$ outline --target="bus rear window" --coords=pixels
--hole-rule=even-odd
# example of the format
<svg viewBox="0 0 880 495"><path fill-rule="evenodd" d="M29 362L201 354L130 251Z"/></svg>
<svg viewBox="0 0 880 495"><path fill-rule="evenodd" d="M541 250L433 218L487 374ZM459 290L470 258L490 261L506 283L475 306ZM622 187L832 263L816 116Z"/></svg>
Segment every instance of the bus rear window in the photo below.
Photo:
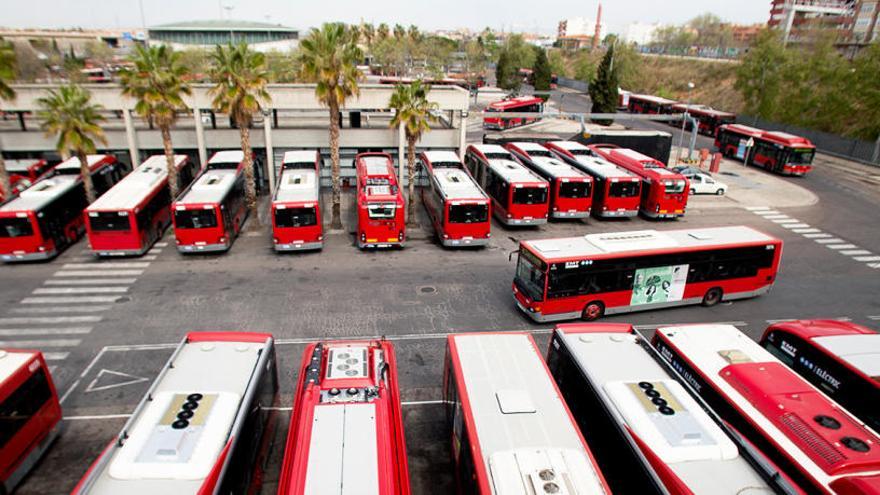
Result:
<svg viewBox="0 0 880 495"><path fill-rule="evenodd" d="M588 182L567 182L559 184L559 196L565 198L586 198L590 196L590 188L591 184Z"/></svg>
<svg viewBox="0 0 880 495"><path fill-rule="evenodd" d="M99 231L103 232L110 231L129 231L131 227L128 214L120 215L120 212L89 212L89 220L90 226L93 231Z"/></svg>
<svg viewBox="0 0 880 495"><path fill-rule="evenodd" d="M7 444L51 398L51 390L44 370L40 368L33 374L19 387L10 394L0 405L0 449L4 449Z"/></svg>
<svg viewBox="0 0 880 495"><path fill-rule="evenodd" d="M633 197L639 195L639 182L632 181L630 182L620 182L612 183L609 188L609 195L613 197Z"/></svg>
<svg viewBox="0 0 880 495"><path fill-rule="evenodd" d="M513 197L513 204L544 204L547 200L547 188L541 187L520 187L518 188L514 188Z"/></svg>
<svg viewBox="0 0 880 495"><path fill-rule="evenodd" d="M214 209L196 209L192 210L175 210L175 228L192 229L211 228L217 226L217 217Z"/></svg>
<svg viewBox="0 0 880 495"><path fill-rule="evenodd" d="M677 181L670 181L664 182L665 190L665 194L680 194L684 192L685 186L685 181L675 180Z"/></svg>
<svg viewBox="0 0 880 495"><path fill-rule="evenodd" d="M450 223L477 223L486 222L488 219L488 204L466 204L464 205L451 205L449 208L448 218Z"/></svg>
<svg viewBox="0 0 880 495"><path fill-rule="evenodd" d="M34 233L32 225L28 218L13 218L7 217L5 218L0 218L0 238L12 238L30 236Z"/></svg>
<svg viewBox="0 0 880 495"><path fill-rule="evenodd" d="M275 209L275 222L277 227L287 228L313 226L317 224L317 215L314 207L300 207L296 208Z"/></svg>
<svg viewBox="0 0 880 495"><path fill-rule="evenodd" d="M393 218L395 215L396 205L388 203L390 204L370 204L367 206L369 218L378 219L384 219Z"/></svg>

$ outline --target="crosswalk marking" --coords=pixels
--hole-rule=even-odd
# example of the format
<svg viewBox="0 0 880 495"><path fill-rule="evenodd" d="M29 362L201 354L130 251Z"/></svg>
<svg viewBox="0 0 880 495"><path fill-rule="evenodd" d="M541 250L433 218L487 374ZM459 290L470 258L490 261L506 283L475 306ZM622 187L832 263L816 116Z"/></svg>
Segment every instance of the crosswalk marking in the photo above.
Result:
<svg viewBox="0 0 880 495"><path fill-rule="evenodd" d="M27 336L50 335L67 335L86 334L90 333L93 327L66 327L64 328L0 328L0 336Z"/></svg>
<svg viewBox="0 0 880 495"><path fill-rule="evenodd" d="M770 208L766 206L747 206L749 207L745 207L745 209L751 211L756 211L754 212L765 210L769 210Z"/></svg>
<svg viewBox="0 0 880 495"><path fill-rule="evenodd" d="M800 223L796 223L792 224L786 224L782 226L789 229L797 229L808 228L809 226L808 224Z"/></svg>
<svg viewBox="0 0 880 495"><path fill-rule="evenodd" d="M78 303L108 303L117 301L123 296L72 296L70 297L27 297L22 300L22 304L55 304Z"/></svg>
<svg viewBox="0 0 880 495"><path fill-rule="evenodd" d="M875 262L880 261L880 256L860 256L853 258L857 261L864 262Z"/></svg>
<svg viewBox="0 0 880 495"><path fill-rule="evenodd" d="M54 274L55 277L86 277L93 276L97 277L116 276L137 276L143 274L144 270L108 270L96 269L94 270L85 270L87 271L80 270L60 271Z"/></svg>
<svg viewBox="0 0 880 495"><path fill-rule="evenodd" d="M110 268L116 269L117 268L123 269L140 268L146 268L151 264L147 262L97 262L95 263L67 263L62 266L62 269L72 269L95 268L103 269Z"/></svg>
<svg viewBox="0 0 880 495"><path fill-rule="evenodd" d="M794 227L793 232L801 234L819 233L820 231L819 229L815 228L795 228Z"/></svg>
<svg viewBox="0 0 880 495"><path fill-rule="evenodd" d="M819 233L807 233L803 234L804 237L809 238L815 239L824 238L828 238L832 237L830 234L818 232Z"/></svg>
<svg viewBox="0 0 880 495"><path fill-rule="evenodd" d="M4 317L0 318L0 324L12 325L27 324L51 324L74 323L95 323L102 320L102 316L68 316L46 317Z"/></svg>
<svg viewBox="0 0 880 495"><path fill-rule="evenodd" d="M772 220L781 219L786 219L791 218L787 215L781 214L774 214L772 215L761 215L766 219Z"/></svg>
<svg viewBox="0 0 880 495"><path fill-rule="evenodd" d="M870 263L866 266L868 266L872 268L880 268L880 263Z"/></svg>
<svg viewBox="0 0 880 495"><path fill-rule="evenodd" d="M56 361L65 360L69 356L70 352L43 352L43 356L46 361Z"/></svg>
<svg viewBox="0 0 880 495"><path fill-rule="evenodd" d="M856 245L852 244L829 244L825 246L833 250L852 249L857 247Z"/></svg>
<svg viewBox="0 0 880 495"><path fill-rule="evenodd" d="M50 279L45 281L43 285L95 285L97 286L110 285L132 284L138 279L134 278L90 278L86 279Z"/></svg>
<svg viewBox="0 0 880 495"><path fill-rule="evenodd" d="M111 308L111 306L101 305L84 306L80 305L74 306L37 307L22 307L12 308L8 310L10 313L23 314L47 314L51 313L60 314L83 313L97 313L105 311Z"/></svg>
<svg viewBox="0 0 880 495"><path fill-rule="evenodd" d="M80 344L82 340L76 339L45 339L41 340L10 340L0 341L0 347L23 348L37 348L37 349L45 347L74 347Z"/></svg>
<svg viewBox="0 0 880 495"><path fill-rule="evenodd" d="M168 246L168 242L157 242L153 245L156 247L164 247Z"/></svg>
<svg viewBox="0 0 880 495"><path fill-rule="evenodd" d="M773 220L771 221L778 224L799 223L799 221L800 220L788 218L790 219L783 219Z"/></svg>
<svg viewBox="0 0 880 495"><path fill-rule="evenodd" d="M164 250L161 248L156 248L154 247L148 251L148 254L158 254L162 252Z"/></svg>
<svg viewBox="0 0 880 495"><path fill-rule="evenodd" d="M821 239L816 239L815 242L822 244L833 244L845 242L847 242L843 240L838 238L825 238Z"/></svg>
<svg viewBox="0 0 880 495"><path fill-rule="evenodd" d="M856 256L867 255L871 254L871 252L867 250L859 249L855 249L857 250L846 250L840 251L840 253L849 256Z"/></svg>
<svg viewBox="0 0 880 495"><path fill-rule="evenodd" d="M53 287L51 288L37 288L32 293L36 295L55 294L78 294L123 293L127 292L128 287Z"/></svg>
<svg viewBox="0 0 880 495"><path fill-rule="evenodd" d="M141 259L146 260L152 261L157 259L157 255L144 255L146 256L142 256Z"/></svg>

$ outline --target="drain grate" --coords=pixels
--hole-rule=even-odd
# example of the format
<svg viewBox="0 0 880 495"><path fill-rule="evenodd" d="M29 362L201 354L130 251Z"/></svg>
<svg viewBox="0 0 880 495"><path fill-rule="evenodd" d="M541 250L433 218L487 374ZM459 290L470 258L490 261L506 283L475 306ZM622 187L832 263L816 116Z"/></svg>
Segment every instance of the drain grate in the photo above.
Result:
<svg viewBox="0 0 880 495"><path fill-rule="evenodd" d="M424 294L429 294L434 293L436 292L436 288L431 286L424 286L419 289L419 293L420 292Z"/></svg>

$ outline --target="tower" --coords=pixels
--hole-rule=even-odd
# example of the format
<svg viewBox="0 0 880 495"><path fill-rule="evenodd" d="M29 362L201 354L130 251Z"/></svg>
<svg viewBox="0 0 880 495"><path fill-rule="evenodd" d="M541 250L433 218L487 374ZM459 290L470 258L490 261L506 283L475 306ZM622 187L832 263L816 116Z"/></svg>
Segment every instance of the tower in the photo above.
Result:
<svg viewBox="0 0 880 495"><path fill-rule="evenodd" d="M591 48L593 51L597 49L599 45L601 33L601 23L602 7L600 2L598 6L595 29Z"/></svg>

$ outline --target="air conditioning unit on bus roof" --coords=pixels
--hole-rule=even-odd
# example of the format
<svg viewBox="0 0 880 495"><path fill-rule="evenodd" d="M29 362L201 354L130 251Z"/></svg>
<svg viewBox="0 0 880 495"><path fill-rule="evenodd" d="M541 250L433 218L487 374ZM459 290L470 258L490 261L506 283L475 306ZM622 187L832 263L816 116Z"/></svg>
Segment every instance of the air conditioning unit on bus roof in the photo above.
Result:
<svg viewBox="0 0 880 495"><path fill-rule="evenodd" d="M608 252L627 250L650 249L678 247L678 243L671 237L655 230L644 230L640 231L636 231L596 234L588 234L584 236L586 240L601 250Z"/></svg>

